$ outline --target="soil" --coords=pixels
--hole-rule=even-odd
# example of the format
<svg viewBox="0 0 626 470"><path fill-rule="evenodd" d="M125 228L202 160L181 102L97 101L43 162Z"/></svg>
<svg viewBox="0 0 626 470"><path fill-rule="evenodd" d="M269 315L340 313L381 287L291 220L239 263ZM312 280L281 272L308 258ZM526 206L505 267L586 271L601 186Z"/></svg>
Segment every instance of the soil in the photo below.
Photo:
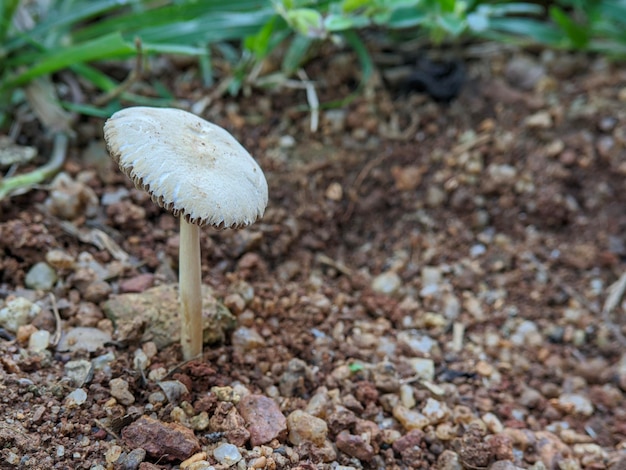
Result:
<svg viewBox="0 0 626 470"><path fill-rule="evenodd" d="M240 97L212 95L218 87L204 88L194 67L184 62L155 63L153 73L133 90L149 94L153 80L162 79L176 95L176 103L230 130L259 161L270 185L270 201L264 217L246 230L202 230L202 281L236 318L198 360L184 363L177 343L166 345L107 318L107 303L128 293L143 294L176 281L178 234L177 220L154 205L113 166L102 143L102 119L81 118L59 181L2 202L0 220L1 310L24 298L33 314L13 328L5 322L0 341L0 468L71 469L243 468L298 469L626 468L626 306L622 301L626 255L626 66L599 57L476 45L463 51L467 77L459 97L442 104L393 80L415 57L379 50L375 76L345 105L320 111L319 129L312 131L305 89L290 82L271 90L246 85ZM329 49L305 67L322 104L354 93L361 75L352 53ZM26 113L19 143L36 146L45 157L51 145ZM38 286L27 274L44 261L56 277L49 288ZM61 348L58 334L81 333ZM92 348L75 346L84 339L98 343ZM80 380L70 371L88 368ZM41 155L25 170L46 161Z"/></svg>

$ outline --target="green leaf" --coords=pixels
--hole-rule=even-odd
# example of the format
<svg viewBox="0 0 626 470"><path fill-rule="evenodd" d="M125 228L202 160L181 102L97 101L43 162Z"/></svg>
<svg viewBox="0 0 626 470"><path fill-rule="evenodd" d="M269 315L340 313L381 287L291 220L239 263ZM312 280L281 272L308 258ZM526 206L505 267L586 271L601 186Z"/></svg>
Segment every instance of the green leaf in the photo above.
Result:
<svg viewBox="0 0 626 470"><path fill-rule="evenodd" d="M55 72L75 64L97 60L126 57L133 55L135 51L134 45L124 40L118 32L92 41L67 47L50 52L46 51L41 54L40 60L34 61L32 66L14 76L0 82L0 91L22 85L37 77Z"/></svg>
<svg viewBox="0 0 626 470"><path fill-rule="evenodd" d="M588 34L589 27L587 26L580 25L574 22L563 10L556 6L552 6L550 9L550 16L555 23L565 32L573 47L583 50L589 41L589 32Z"/></svg>
<svg viewBox="0 0 626 470"><path fill-rule="evenodd" d="M278 20L280 18L278 15L274 15L256 34L248 36L244 40L244 47L251 51L259 60L266 57L270 50L270 41L276 29Z"/></svg>
<svg viewBox="0 0 626 470"><path fill-rule="evenodd" d="M302 35L312 37L323 37L325 33L323 25L323 18L320 12L313 9L305 8L299 8L288 11L285 18L293 29Z"/></svg>
<svg viewBox="0 0 626 470"><path fill-rule="evenodd" d="M350 16L336 15L330 14L324 20L324 24L326 31L333 32L343 31L349 29L360 29L369 26L371 23L370 19L364 15L358 15Z"/></svg>
<svg viewBox="0 0 626 470"><path fill-rule="evenodd" d="M494 17L501 17L509 15L527 15L532 16L539 15L543 15L545 9L540 5L525 3L504 3L502 4L482 4L478 6L477 11L487 16Z"/></svg>
<svg viewBox="0 0 626 470"><path fill-rule="evenodd" d="M542 21L530 18L510 17L502 18L490 18L489 23L489 30L485 32L482 36L488 38L501 41L507 40L506 38L513 39L512 36L526 37L547 45L558 46L562 43L562 34L553 26ZM505 36L497 34L504 32Z"/></svg>
<svg viewBox="0 0 626 470"><path fill-rule="evenodd" d="M9 31L14 14L19 4L19 0L0 0L0 42L4 42L5 37L7 36L7 32Z"/></svg>
<svg viewBox="0 0 626 470"><path fill-rule="evenodd" d="M300 35L295 35L287 50L283 59L281 68L285 75L290 76L302 65L314 41L312 38Z"/></svg>
<svg viewBox="0 0 626 470"><path fill-rule="evenodd" d="M419 10L415 8L410 8L400 8L393 11L387 21L387 27L394 29L399 29L410 28L424 24L429 20L429 15L424 11Z"/></svg>
<svg viewBox="0 0 626 470"><path fill-rule="evenodd" d="M460 36L465 30L467 25L465 21L453 14L443 14L438 16L437 17L437 24L443 28L448 34L454 37Z"/></svg>
<svg viewBox="0 0 626 470"><path fill-rule="evenodd" d="M456 1L454 0L437 0L440 7L440 10L445 13L451 13L455 11Z"/></svg>

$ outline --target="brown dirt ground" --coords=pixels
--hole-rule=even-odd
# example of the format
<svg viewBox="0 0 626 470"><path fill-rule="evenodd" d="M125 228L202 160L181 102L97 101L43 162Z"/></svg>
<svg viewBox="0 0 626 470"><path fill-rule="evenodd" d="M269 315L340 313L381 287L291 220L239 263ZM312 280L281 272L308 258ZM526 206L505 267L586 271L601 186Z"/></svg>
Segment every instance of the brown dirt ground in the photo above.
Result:
<svg viewBox="0 0 626 470"><path fill-rule="evenodd" d="M263 346L236 348L228 337L224 344L206 346L202 361L183 365L176 344L150 356L149 371L162 366L187 386L190 411L214 413L220 401L211 386L232 386L275 399L285 417L299 408L311 411L316 393L324 405L317 414L329 425L323 450L308 442L295 445L285 433L260 450L247 442L238 447L244 458L237 468L412 468L626 468L626 346L619 338L626 330L623 303L603 313L609 290L626 268L626 67L597 57L487 49L468 53L468 80L459 99L440 105L417 93L392 91L377 75L354 100L341 108L321 112L318 132L311 132L304 89L283 88L274 91L251 89L248 95L208 102L200 114L232 131L260 162L270 186L270 203L263 219L244 231L202 231L203 279L238 317L239 325L254 329L263 338ZM150 394L160 389L154 381L143 382L132 361L139 343L114 341L94 353L30 352L27 338L34 329L23 328L17 338L0 339L0 455L2 468L138 468L138 464L117 462L110 449L133 450L118 432L143 413L165 422L176 421L173 403L148 408ZM135 262L123 266L117 275L88 290L72 268L61 272L53 293L60 307L63 329L81 325L111 328L101 304L125 282L147 272L155 285L167 281L176 267L177 223L134 189L102 154L101 120L83 118L63 171L92 188L98 199L123 187L131 191L122 201L69 221L75 229L102 228ZM32 324L55 333L49 294L25 288L25 274L53 248L75 257L86 251L105 267L115 262L112 254L71 234L45 203L51 191L44 187L2 202L0 220L0 307L17 295L37 301L44 308ZM358 81L358 67L351 54L332 52L306 67L322 102L348 95ZM86 402L79 406L69 404L66 397L75 388L65 376L64 364L73 359L92 359L111 351L114 357L110 370L97 372L85 386ZM171 85L181 106L195 105L208 95L191 67L174 76ZM195 433L208 461L220 468L211 451L228 440L209 427ZM511 68L524 58L544 69L528 87ZM123 378L136 401L130 406L110 398L111 378ZM434 377L416 377L415 357L434 360ZM180 462L147 456L140 468L175 468ZM428 416L427 402L439 406L443 414L420 426L417 411ZM245 306L236 288L245 280L255 291ZM23 140L30 143L38 128L25 122ZM131 414L126 422L110 421Z"/></svg>

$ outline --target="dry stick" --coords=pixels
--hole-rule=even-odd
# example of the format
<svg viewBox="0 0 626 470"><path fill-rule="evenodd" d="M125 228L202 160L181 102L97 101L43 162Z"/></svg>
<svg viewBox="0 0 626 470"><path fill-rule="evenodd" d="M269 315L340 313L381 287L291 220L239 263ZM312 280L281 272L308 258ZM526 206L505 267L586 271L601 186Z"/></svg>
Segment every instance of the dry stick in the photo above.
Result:
<svg viewBox="0 0 626 470"><path fill-rule="evenodd" d="M143 69L143 53L141 40L137 37L135 40L135 45L137 52L135 59L135 65L126 79L117 86L103 95L95 99L92 103L96 106L102 106L117 98L141 78Z"/></svg>
<svg viewBox="0 0 626 470"><path fill-rule="evenodd" d="M626 338L622 333L619 325L612 321L610 317L613 310L618 304L623 295L626 290L626 273L625 271L615 283L608 287L608 294L602 310L602 318L604 322L611 330L622 346L626 346Z"/></svg>
<svg viewBox="0 0 626 470"><path fill-rule="evenodd" d="M50 159L46 164L31 172L4 179L0 181L0 200L12 195L22 194L26 192L58 172L61 168L64 162L68 145L68 136L62 132L57 132L54 137L54 144L52 153Z"/></svg>
<svg viewBox="0 0 626 470"><path fill-rule="evenodd" d="M56 347L59 342L61 337L62 327L61 320L56 301L54 294L50 293L50 297L52 309L54 315L55 321L55 331L51 339L50 344Z"/></svg>
<svg viewBox="0 0 626 470"><path fill-rule="evenodd" d="M304 70L300 69L298 72L298 76L302 81L305 87L306 92L307 100L311 109L310 131L314 133L318 130L319 122L319 100L313 82L309 78Z"/></svg>

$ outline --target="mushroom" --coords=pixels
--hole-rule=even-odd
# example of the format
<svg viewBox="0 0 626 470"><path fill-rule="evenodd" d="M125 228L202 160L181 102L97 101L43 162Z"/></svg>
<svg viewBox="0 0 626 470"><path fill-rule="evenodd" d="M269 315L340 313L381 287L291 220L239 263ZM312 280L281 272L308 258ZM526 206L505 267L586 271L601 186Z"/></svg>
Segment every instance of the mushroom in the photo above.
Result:
<svg viewBox="0 0 626 470"><path fill-rule="evenodd" d="M185 361L200 356L202 352L201 269L199 230L202 226L211 225L217 228L235 228L249 225L263 215L268 201L268 189L265 177L259 165L236 139L224 129L183 110L168 108L132 107L117 112L104 124L104 136L110 156L138 188L145 190L156 204L180 218L179 285L182 351Z"/></svg>

